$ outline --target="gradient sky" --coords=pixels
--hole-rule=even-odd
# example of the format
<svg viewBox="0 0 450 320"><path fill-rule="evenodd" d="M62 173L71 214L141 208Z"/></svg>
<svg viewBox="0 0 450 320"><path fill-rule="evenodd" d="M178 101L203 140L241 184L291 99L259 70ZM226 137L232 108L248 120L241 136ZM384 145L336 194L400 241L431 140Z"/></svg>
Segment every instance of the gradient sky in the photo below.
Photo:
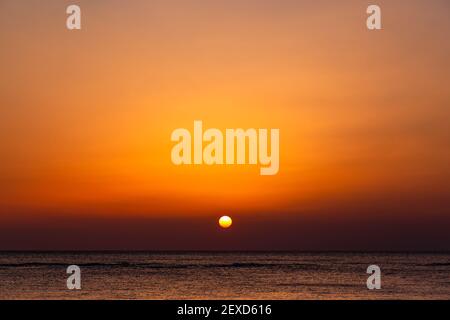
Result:
<svg viewBox="0 0 450 320"><path fill-rule="evenodd" d="M450 4L447 0L405 1L194 0L190 1L98 1L0 0L0 249L130 249L385 250L450 250L450 41ZM280 128L280 172L275 176L259 176L259 166L174 166L170 159L170 133L181 126L192 130L193 120L202 120L205 128ZM367 31L365 24L367 5L375 3L381 6L383 31ZM82 31L68 31L65 26L67 4L79 4L82 11ZM226 231L218 229L216 220L224 213L233 217L234 226Z"/></svg>

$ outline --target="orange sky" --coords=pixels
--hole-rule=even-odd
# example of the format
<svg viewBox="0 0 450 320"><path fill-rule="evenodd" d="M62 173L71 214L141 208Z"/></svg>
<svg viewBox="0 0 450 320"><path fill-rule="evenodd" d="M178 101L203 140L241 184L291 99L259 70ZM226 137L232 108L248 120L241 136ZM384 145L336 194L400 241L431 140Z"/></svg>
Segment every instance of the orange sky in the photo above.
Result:
<svg viewBox="0 0 450 320"><path fill-rule="evenodd" d="M103 1L76 1L82 9L82 31L68 31L65 27L65 7L74 1L7 1L0 1L0 160L0 220L14 220L21 211L39 219L42 211L60 214L157 217L216 216L223 212L238 215L300 215L316 211L332 215L333 208L362 201L402 199L399 205L403 211L411 205L407 199L425 197L430 205L450 196L449 63L449 5L447 1L376 1L382 8L382 31L368 31L365 26L366 1L151 1ZM193 120L202 120L205 128L280 128L280 172L275 176L259 176L259 166L174 166L170 159L170 133L181 126L192 130ZM349 215L364 214L348 210ZM444 215L449 218L444 201ZM395 215L395 210L384 213Z"/></svg>

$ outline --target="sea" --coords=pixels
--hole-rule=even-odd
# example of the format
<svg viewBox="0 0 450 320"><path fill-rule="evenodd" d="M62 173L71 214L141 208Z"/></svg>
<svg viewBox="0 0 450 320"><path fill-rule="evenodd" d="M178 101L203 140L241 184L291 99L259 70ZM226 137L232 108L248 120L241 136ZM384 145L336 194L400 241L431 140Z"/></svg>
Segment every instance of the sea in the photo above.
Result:
<svg viewBox="0 0 450 320"><path fill-rule="evenodd" d="M98 300L125 299L170 299L269 299L273 300L348 299L354 300L367 299L450 299L450 253L301 252L0 252L0 300L23 299L94 299ZM371 289L367 288L368 268L371 264L380 267L381 289ZM68 289L67 280L71 275L66 272L70 265L79 266L81 289Z"/></svg>

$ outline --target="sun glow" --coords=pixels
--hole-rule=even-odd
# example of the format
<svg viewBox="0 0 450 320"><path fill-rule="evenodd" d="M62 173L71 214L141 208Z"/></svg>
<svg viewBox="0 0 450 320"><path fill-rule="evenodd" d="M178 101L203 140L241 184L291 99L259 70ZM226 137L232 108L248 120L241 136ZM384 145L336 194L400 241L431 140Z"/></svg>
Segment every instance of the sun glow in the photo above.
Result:
<svg viewBox="0 0 450 320"><path fill-rule="evenodd" d="M223 228L229 228L232 224L232 219L228 216L222 216L219 220L219 225Z"/></svg>

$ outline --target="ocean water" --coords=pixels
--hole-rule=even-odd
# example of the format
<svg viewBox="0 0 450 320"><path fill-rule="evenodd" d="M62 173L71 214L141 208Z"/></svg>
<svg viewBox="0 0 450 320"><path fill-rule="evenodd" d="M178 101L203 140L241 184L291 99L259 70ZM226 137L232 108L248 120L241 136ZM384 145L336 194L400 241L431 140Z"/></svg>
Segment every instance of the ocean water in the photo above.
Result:
<svg viewBox="0 0 450 320"><path fill-rule="evenodd" d="M81 252L74 253L66 252L46 253L42 252L0 252L0 299L446 299L450 299L450 253L434 254L378 253L348 253L226 252ZM371 263L381 267L382 279L380 290L368 290L366 286L367 275L366 270ZM81 268L81 290L68 290L66 284L67 277L66 268L73 263Z"/></svg>

